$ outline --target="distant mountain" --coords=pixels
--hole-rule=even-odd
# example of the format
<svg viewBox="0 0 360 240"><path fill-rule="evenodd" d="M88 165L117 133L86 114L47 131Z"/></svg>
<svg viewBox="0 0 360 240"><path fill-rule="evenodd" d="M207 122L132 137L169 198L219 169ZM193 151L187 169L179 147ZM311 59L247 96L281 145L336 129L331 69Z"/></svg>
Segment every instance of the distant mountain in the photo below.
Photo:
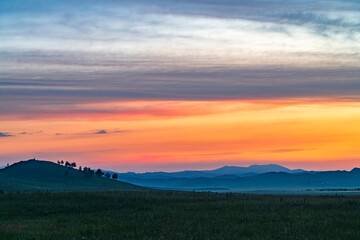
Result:
<svg viewBox="0 0 360 240"><path fill-rule="evenodd" d="M243 191L266 190L292 190L321 189L344 188L360 188L360 169L355 168L351 171L336 171L314 172L293 173L279 172L272 172L250 176L241 177L234 175L222 175L215 177L208 178L204 177L194 178L174 178L163 180L165 179L148 179L132 178L122 179L125 181L144 186L161 189L189 190L224 191Z"/></svg>
<svg viewBox="0 0 360 240"><path fill-rule="evenodd" d="M127 178L150 179L161 179L184 178L198 178L202 177L207 178L212 178L217 177L223 175L246 176L252 176L264 173L271 172L301 173L306 172L307 171L301 169L291 170L282 166L274 164L269 164L267 165L252 165L248 167L229 166L225 166L214 170L192 171L167 172L158 172L136 173L131 172L125 173L117 173L120 178ZM104 172L114 173L115 172L105 171Z"/></svg>
<svg viewBox="0 0 360 240"><path fill-rule="evenodd" d="M26 191L24 192L43 191L74 191L107 190L138 190L144 188L120 181L117 181L96 176L91 176L87 175L83 172L47 161L30 160L16 163L10 166L0 170L0 190L7 192Z"/></svg>
<svg viewBox="0 0 360 240"><path fill-rule="evenodd" d="M207 177L216 177L217 175L218 174L213 174L209 172L205 171L183 171L179 172L157 172L137 173L130 172L126 173L117 173L119 176L124 177L136 178L145 179L160 179L181 178L186 178ZM110 172L108 171L103 171L106 172Z"/></svg>
<svg viewBox="0 0 360 240"><path fill-rule="evenodd" d="M271 172L277 172L296 173L305 172L305 170L298 169L294 170L291 170L285 167L279 165L273 164L269 164L267 165L252 165L248 167L228 166L226 166L210 171L212 174L221 175L238 175L257 174Z"/></svg>
<svg viewBox="0 0 360 240"><path fill-rule="evenodd" d="M242 191L265 190L291 190L349 188L360 188L360 168L355 168L351 171L325 171L321 172L307 171L299 169L291 170L282 166L273 164L267 165L254 165L246 167L227 166L213 170L203 171L186 171L170 173L163 172L145 173L141 174L133 173L119 173L119 180L147 187L161 189L187 190L212 191Z"/></svg>

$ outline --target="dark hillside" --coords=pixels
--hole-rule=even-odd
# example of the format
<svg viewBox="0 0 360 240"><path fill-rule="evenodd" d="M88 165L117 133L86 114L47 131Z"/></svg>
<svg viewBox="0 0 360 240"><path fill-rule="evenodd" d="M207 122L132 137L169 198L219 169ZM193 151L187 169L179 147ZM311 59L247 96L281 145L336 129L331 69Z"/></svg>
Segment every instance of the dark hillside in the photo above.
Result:
<svg viewBox="0 0 360 240"><path fill-rule="evenodd" d="M16 163L4 169L0 169L0 190L7 192L24 191L28 192L37 191L71 191L94 190L130 190L143 189L135 185L96 176L91 176L87 175L83 172L47 161L30 160Z"/></svg>

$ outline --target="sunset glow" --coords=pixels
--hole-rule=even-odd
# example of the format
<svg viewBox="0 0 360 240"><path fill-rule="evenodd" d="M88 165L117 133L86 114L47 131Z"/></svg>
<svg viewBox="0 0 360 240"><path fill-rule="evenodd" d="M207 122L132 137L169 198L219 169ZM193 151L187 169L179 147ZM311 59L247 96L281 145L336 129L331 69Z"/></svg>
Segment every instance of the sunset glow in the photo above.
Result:
<svg viewBox="0 0 360 240"><path fill-rule="evenodd" d="M240 165L255 163L281 163L290 167L306 166L313 169L351 167L357 164L357 157L360 152L359 144L360 140L360 103L333 101L313 101L303 99L297 101L293 100L251 101L135 101L88 104L79 107L79 112L55 112L50 116L41 114L24 116L3 121L7 128L7 134L15 136L0 139L2 147L0 154L14 160L33 156L56 161L60 156L83 165L89 164L104 167L109 166L125 170L140 171L161 169L166 170L176 170L180 166L204 169L208 166L212 167L231 164Z"/></svg>

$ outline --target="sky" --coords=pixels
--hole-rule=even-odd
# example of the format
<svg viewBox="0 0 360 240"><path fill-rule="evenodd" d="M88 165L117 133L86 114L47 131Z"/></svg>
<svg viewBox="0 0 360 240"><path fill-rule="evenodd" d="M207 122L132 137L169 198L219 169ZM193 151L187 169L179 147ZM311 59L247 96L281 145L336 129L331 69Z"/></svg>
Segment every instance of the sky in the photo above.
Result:
<svg viewBox="0 0 360 240"><path fill-rule="evenodd" d="M33 158L55 161L60 160L75 162L79 165L125 172L174 171L189 169L212 169L226 165L244 166L273 163L292 168L315 170L351 169L360 166L360 6L359 0L185 0L181 1L169 0L148 1L142 0L1 0L0 5L0 165Z"/></svg>

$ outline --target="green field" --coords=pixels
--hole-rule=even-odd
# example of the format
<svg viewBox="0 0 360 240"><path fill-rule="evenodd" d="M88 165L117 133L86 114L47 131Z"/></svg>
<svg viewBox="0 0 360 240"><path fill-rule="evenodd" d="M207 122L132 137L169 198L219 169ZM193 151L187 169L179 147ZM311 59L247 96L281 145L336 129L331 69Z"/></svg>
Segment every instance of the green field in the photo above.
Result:
<svg viewBox="0 0 360 240"><path fill-rule="evenodd" d="M0 239L8 240L15 239L43 240L68 239L187 239L332 239L360 239L360 196L312 196L224 194L162 191L134 192L83 192L51 193L42 192L36 193L16 193L0 194Z"/></svg>

